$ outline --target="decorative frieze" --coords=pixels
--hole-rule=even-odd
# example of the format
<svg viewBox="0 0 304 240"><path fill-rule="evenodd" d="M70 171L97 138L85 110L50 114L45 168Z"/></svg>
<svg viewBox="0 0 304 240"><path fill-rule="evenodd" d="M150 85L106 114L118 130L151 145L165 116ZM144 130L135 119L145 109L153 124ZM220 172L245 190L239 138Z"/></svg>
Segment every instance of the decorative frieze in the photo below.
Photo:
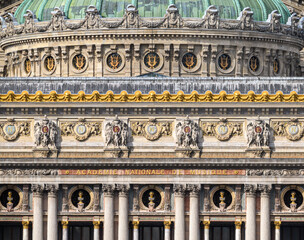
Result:
<svg viewBox="0 0 304 240"><path fill-rule="evenodd" d="M304 169L248 169L246 173L247 176L303 176L304 174Z"/></svg>
<svg viewBox="0 0 304 240"><path fill-rule="evenodd" d="M63 122L60 124L61 134L63 136L73 136L76 140L81 141L87 140L90 136L99 136L101 135L102 123L98 122L88 122L84 120L86 119L79 119L79 121L77 122Z"/></svg>
<svg viewBox="0 0 304 240"><path fill-rule="evenodd" d="M15 169L9 168L11 169L0 169L0 176L3 175L21 176L23 175L27 176L28 175L37 176L58 175L58 170L56 169Z"/></svg>

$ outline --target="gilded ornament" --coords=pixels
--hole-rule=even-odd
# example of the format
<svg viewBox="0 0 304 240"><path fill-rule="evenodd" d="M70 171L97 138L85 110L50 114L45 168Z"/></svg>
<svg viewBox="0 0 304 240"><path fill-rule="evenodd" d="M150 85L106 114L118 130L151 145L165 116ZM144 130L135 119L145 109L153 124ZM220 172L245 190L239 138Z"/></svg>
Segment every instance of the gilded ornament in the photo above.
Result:
<svg viewBox="0 0 304 240"><path fill-rule="evenodd" d="M192 53L187 53L183 56L182 61L182 63L185 68L189 69L193 69L197 64L197 57Z"/></svg>
<svg viewBox="0 0 304 240"><path fill-rule="evenodd" d="M160 63L160 58L158 54L154 52L149 52L149 53L145 55L144 60L145 65L149 68L152 69L154 69L158 67Z"/></svg>
<svg viewBox="0 0 304 240"><path fill-rule="evenodd" d="M81 55L83 54L79 54L75 56L74 56L72 61L74 68L78 70L78 71L83 70L86 65L86 60L85 56Z"/></svg>
<svg viewBox="0 0 304 240"><path fill-rule="evenodd" d="M0 134L5 140L9 141L13 141L17 139L19 135L20 136L29 136L30 134L30 124L27 122L16 122L12 119L7 119L9 120L5 123L0 123Z"/></svg>
<svg viewBox="0 0 304 240"><path fill-rule="evenodd" d="M62 136L74 136L75 140L82 141L86 140L91 136L99 136L101 135L102 123L98 122L85 122L83 118L78 122L64 122L60 125Z"/></svg>
<svg viewBox="0 0 304 240"><path fill-rule="evenodd" d="M31 71L31 61L27 58L24 62L24 68L26 73L29 74Z"/></svg>
<svg viewBox="0 0 304 240"><path fill-rule="evenodd" d="M254 56L252 56L249 61L249 66L250 70L254 72L258 71L260 65L258 57Z"/></svg>
<svg viewBox="0 0 304 240"><path fill-rule="evenodd" d="M226 70L228 70L231 66L231 57L227 54L223 54L219 57L218 62L218 63L221 69Z"/></svg>
<svg viewBox="0 0 304 240"><path fill-rule="evenodd" d="M153 119L146 122L135 122L131 124L132 132L134 136L144 136L147 140L154 141L158 139L162 136L172 136L172 123L166 122L158 122L154 119Z"/></svg>
<svg viewBox="0 0 304 240"><path fill-rule="evenodd" d="M110 54L107 58L107 63L110 68L114 70L118 69L121 66L122 62L122 57L117 53L114 53Z"/></svg>
<svg viewBox="0 0 304 240"><path fill-rule="evenodd" d="M273 64L273 71L275 74L279 74L280 70L280 63L278 59L274 59Z"/></svg>
<svg viewBox="0 0 304 240"><path fill-rule="evenodd" d="M52 72L54 70L55 66L55 60L52 56L48 56L49 57L46 57L44 62L45 68L48 70L46 71Z"/></svg>
<svg viewBox="0 0 304 240"><path fill-rule="evenodd" d="M204 136L215 136L218 140L223 141L229 140L232 136L242 136L243 134L243 125L242 123L238 123L228 122L224 119L219 122L206 123L202 122L201 125L202 130Z"/></svg>

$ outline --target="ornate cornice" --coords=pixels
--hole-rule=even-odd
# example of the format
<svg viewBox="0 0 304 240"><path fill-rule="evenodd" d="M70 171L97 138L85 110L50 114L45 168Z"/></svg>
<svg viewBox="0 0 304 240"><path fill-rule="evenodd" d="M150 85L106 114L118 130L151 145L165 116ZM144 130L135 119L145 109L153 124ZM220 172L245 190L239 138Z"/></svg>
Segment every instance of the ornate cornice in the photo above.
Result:
<svg viewBox="0 0 304 240"><path fill-rule="evenodd" d="M270 103L281 102L289 102L293 103L304 102L304 94L298 94L293 91L289 94L283 94L283 92L279 91L275 94L270 94L265 91L260 94L256 94L252 91L250 91L246 94L242 94L238 91L236 91L232 94L228 94L224 91L222 91L218 94L214 94L210 91L206 91L204 94L200 94L194 90L191 94L184 94L181 90L176 94L171 94L167 91L165 91L161 94L157 94L153 91L150 91L149 94L143 94L139 91L137 91L133 94L129 94L125 91L123 91L119 94L115 94L111 91L109 91L105 94L101 94L95 90L92 94L87 94L80 90L78 94L72 94L68 91L66 91L62 94L58 94L54 91L52 91L48 94L43 94L40 90L34 94L29 94L26 90L20 94L16 94L12 91L10 91L6 94L0 94L0 102L135 102L198 102L234 102L232 103L241 102L248 102L252 103L257 102L266 102Z"/></svg>

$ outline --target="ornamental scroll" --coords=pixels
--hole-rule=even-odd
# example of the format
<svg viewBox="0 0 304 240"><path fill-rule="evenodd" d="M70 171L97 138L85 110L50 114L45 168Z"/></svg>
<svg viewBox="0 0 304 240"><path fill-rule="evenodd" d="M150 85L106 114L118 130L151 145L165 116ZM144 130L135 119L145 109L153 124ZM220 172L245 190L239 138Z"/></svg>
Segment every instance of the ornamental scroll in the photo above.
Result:
<svg viewBox="0 0 304 240"><path fill-rule="evenodd" d="M7 122L4 122L0 123L0 134L4 139L8 141L12 141L16 140L19 136L29 136L30 134L30 123L26 122L16 122L12 119L8 119Z"/></svg>
<svg viewBox="0 0 304 240"><path fill-rule="evenodd" d="M304 129L303 128L303 123L298 122L298 120L296 119L292 119L288 122L273 122L273 128L275 137L276 136L285 136L288 140L295 141L300 140L303 136Z"/></svg>
<svg viewBox="0 0 304 240"><path fill-rule="evenodd" d="M62 135L63 136L74 136L75 140L82 141L86 140L91 136L100 136L101 134L101 128L102 123L98 122L85 122L85 119L81 119L77 122L65 122L61 123L60 127Z"/></svg>
<svg viewBox="0 0 304 240"><path fill-rule="evenodd" d="M162 136L172 136L172 123L166 122L158 122L154 119L151 119L147 122L133 122L131 126L133 135L136 136L144 136L147 140L152 141L154 141L158 139Z"/></svg>

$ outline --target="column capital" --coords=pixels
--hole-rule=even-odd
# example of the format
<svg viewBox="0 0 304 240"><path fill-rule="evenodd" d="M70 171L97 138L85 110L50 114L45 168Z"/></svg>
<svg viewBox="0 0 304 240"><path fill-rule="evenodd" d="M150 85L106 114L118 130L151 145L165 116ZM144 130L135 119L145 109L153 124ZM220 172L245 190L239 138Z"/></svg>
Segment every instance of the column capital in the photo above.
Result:
<svg viewBox="0 0 304 240"><path fill-rule="evenodd" d="M276 229L280 229L281 223L281 221L276 221L274 222L275 228Z"/></svg>
<svg viewBox="0 0 304 240"><path fill-rule="evenodd" d="M267 197L267 196L269 197L270 192L272 188L272 187L271 185L263 184L258 184L257 189L261 192L261 196Z"/></svg>
<svg viewBox="0 0 304 240"><path fill-rule="evenodd" d="M48 190L48 196L52 197L56 197L57 196L57 192L59 188L60 187L56 184L46 184L45 189L47 192Z"/></svg>
<svg viewBox="0 0 304 240"><path fill-rule="evenodd" d="M70 222L66 221L61 221L61 222L63 229L67 229L68 227L68 223Z"/></svg>
<svg viewBox="0 0 304 240"><path fill-rule="evenodd" d="M187 184L186 187L187 191L191 192L190 193L190 196L193 197L198 197L200 192L201 188L200 184Z"/></svg>
<svg viewBox="0 0 304 240"><path fill-rule="evenodd" d="M111 197L113 197L115 188L115 185L113 184L103 184L102 186L102 190L104 194L104 196Z"/></svg>
<svg viewBox="0 0 304 240"><path fill-rule="evenodd" d="M166 229L170 229L171 225L171 221L164 221L165 230Z"/></svg>
<svg viewBox="0 0 304 240"><path fill-rule="evenodd" d="M205 229L209 229L210 227L210 221L203 221L203 224Z"/></svg>
<svg viewBox="0 0 304 240"><path fill-rule="evenodd" d="M174 194L175 196L184 197L185 193L185 189L186 190L184 185L180 184L174 184L173 187Z"/></svg>
<svg viewBox="0 0 304 240"><path fill-rule="evenodd" d="M130 188L129 184L116 184L116 190L119 191L119 196L126 196L124 197L128 196L128 195Z"/></svg>
<svg viewBox="0 0 304 240"><path fill-rule="evenodd" d="M38 197L42 197L43 192L45 187L44 184L32 184L31 187L32 193L33 191L33 196Z"/></svg>
<svg viewBox="0 0 304 240"><path fill-rule="evenodd" d="M100 221L93 221L94 229L99 229L100 227Z"/></svg>
<svg viewBox="0 0 304 240"><path fill-rule="evenodd" d="M242 221L235 221L235 225L236 229L241 229L242 223Z"/></svg>
<svg viewBox="0 0 304 240"><path fill-rule="evenodd" d="M249 197L253 197L253 196L255 197L257 189L257 186L252 184L245 184L244 187L244 191L246 192L246 196Z"/></svg>
<svg viewBox="0 0 304 240"><path fill-rule="evenodd" d="M28 229L29 227L30 222L28 221L22 221L23 229Z"/></svg>
<svg viewBox="0 0 304 240"><path fill-rule="evenodd" d="M138 221L134 221L132 222L133 226L134 229L139 229L139 226L140 222Z"/></svg>

